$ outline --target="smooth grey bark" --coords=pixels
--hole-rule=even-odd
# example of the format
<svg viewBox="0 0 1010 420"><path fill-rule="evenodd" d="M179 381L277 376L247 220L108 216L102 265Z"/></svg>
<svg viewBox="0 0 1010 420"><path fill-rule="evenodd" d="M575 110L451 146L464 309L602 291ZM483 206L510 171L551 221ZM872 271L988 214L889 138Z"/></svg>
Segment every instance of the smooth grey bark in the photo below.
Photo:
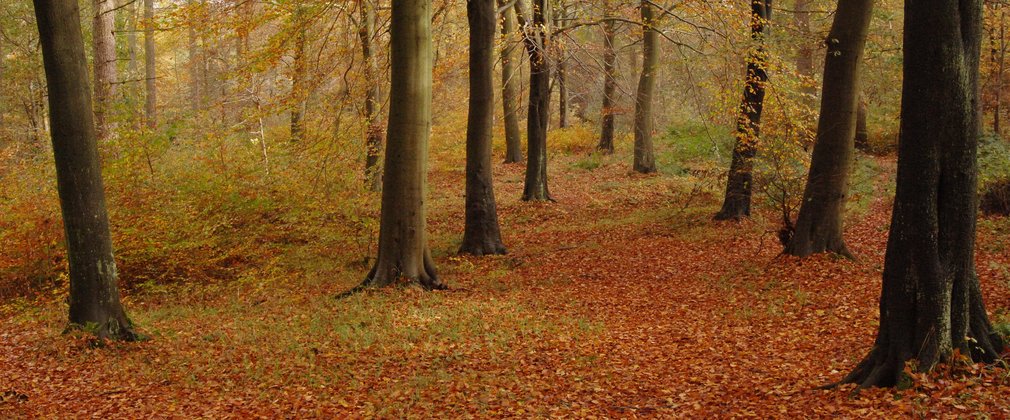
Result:
<svg viewBox="0 0 1010 420"><path fill-rule="evenodd" d="M91 98L88 85L88 72L77 2L61 0L34 0L49 94L50 124L57 175L57 183L65 230L70 277L69 312L69 330L82 329L104 338L131 340L140 338L122 307L117 286L118 276L112 246L99 158Z"/></svg>
<svg viewBox="0 0 1010 420"><path fill-rule="evenodd" d="M157 115L157 88L156 81L157 77L156 68L156 48L154 36L155 23L154 18L154 0L144 0L144 41L145 63L145 118L147 128L152 129L156 128L158 124Z"/></svg>
<svg viewBox="0 0 1010 420"><path fill-rule="evenodd" d="M520 125L520 75L516 65L519 61L516 55L516 49L517 43L513 42L515 37L517 16L514 9L508 6L508 0L498 0L499 7L503 8L501 15L501 32L503 39L501 50L503 119L506 145L505 163L519 163L523 160Z"/></svg>
<svg viewBox="0 0 1010 420"><path fill-rule="evenodd" d="M843 235L844 214L855 147L856 125L859 106L859 90L864 49L874 6L874 0L847 0L838 2L833 24L828 36L820 117L806 186L793 236L785 248L784 253L800 257L827 252L853 257L845 243Z"/></svg>
<svg viewBox="0 0 1010 420"><path fill-rule="evenodd" d="M366 141L365 174L367 187L372 191L379 191L381 187L381 175L379 163L381 152L384 129L380 120L380 100L379 73L377 55L375 50L376 24L375 0L359 0L359 24L358 33L362 50L363 66L366 83L365 100L363 109L366 126Z"/></svg>
<svg viewBox="0 0 1010 420"><path fill-rule="evenodd" d="M445 285L439 281L427 242L425 197L427 180L427 153L431 124L432 78L433 64L430 0L393 0L390 35L391 57L391 92L397 92L397 100L391 101L389 109L383 182L378 253L376 263L359 288L414 284L426 289L444 289Z"/></svg>
<svg viewBox="0 0 1010 420"><path fill-rule="evenodd" d="M754 161L758 148L766 85L768 80L765 45L766 26L771 18L772 10L772 0L751 0L751 37L755 45L747 60L747 68L743 98L740 108L740 116L737 123L736 138L731 164L728 176L726 192L722 208L715 216L714 220L738 220L750 216L753 185L753 175Z"/></svg>
<svg viewBox="0 0 1010 420"><path fill-rule="evenodd" d="M570 118L569 93L567 83L567 67L568 53L565 48L564 42L560 40L555 43L558 54L556 69L556 82L558 86L559 104L558 114L559 118L559 128L568 128ZM567 17L568 10L567 4L561 3L557 9L554 18L554 27L562 27Z"/></svg>
<svg viewBox="0 0 1010 420"><path fill-rule="evenodd" d="M546 53L550 46L551 29L549 25L550 19L550 0L534 0L532 10L526 13L525 1L519 0L516 4L516 9L524 34L524 40L530 63L530 83L529 106L527 118L527 163L523 197L523 201L553 201L548 189L547 178L547 133L549 121L550 91L550 67L549 58Z"/></svg>
<svg viewBox="0 0 1010 420"><path fill-rule="evenodd" d="M636 97L634 158L633 170L640 173L652 173L657 171L652 137L654 129L653 116L653 99L659 64L659 33L655 26L658 22L655 12L650 0L643 0L640 4L640 8L643 36L643 65Z"/></svg>
<svg viewBox="0 0 1010 420"><path fill-rule="evenodd" d="M977 147L981 128L978 87L982 13L982 0L910 0L905 2L904 45L904 70L896 195L884 268L878 334L870 353L841 383L857 383L860 387L900 385L909 381L905 373L907 362L915 359L917 371L930 371L939 364L954 361L955 351L977 362L993 362L1006 347L998 335L993 333L982 299L974 264L975 231L977 216Z"/></svg>
<svg viewBox="0 0 1010 420"><path fill-rule="evenodd" d="M615 48L616 28L616 20L608 18L603 22L604 72L604 79L603 100L601 108L601 133L597 149L606 154L614 153L616 85L617 56Z"/></svg>
<svg viewBox="0 0 1010 420"><path fill-rule="evenodd" d="M469 82L470 92L466 147L466 185L464 233L460 252L477 256L503 254L507 251L501 239L496 207L492 171L492 132L494 125L494 46L497 10L495 0L467 0L467 11L470 30L469 41Z"/></svg>
<svg viewBox="0 0 1010 420"><path fill-rule="evenodd" d="M114 0L92 0L92 8L94 15L92 20L94 93L95 106L94 113L98 139L103 140L109 137L110 133L108 118L112 110L112 102L116 92L117 74L116 43L114 34L115 26L115 7Z"/></svg>

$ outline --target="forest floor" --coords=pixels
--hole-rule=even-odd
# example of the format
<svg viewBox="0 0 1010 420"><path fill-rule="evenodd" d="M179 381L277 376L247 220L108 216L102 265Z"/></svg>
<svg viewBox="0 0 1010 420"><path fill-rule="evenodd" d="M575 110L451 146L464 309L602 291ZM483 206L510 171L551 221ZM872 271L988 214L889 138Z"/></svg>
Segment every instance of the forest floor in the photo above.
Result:
<svg viewBox="0 0 1010 420"><path fill-rule="evenodd" d="M412 289L374 291L339 300L334 297L360 282L367 264L335 263L320 252L293 247L266 270L225 283L174 285L130 291L124 299L131 317L151 339L140 343L96 343L84 336L63 336L66 304L8 306L0 319L0 418L181 417L601 417L828 416L881 418L912 415L925 417L1010 416L1010 372L1001 368L963 365L919 380L908 390L815 390L840 378L870 350L878 321L877 305L893 185L894 159L867 159L876 172L855 194L846 236L857 261L824 255L802 260L779 256L776 213L766 209L741 224L710 221L719 203L718 191L697 178L670 175L642 176L629 174L626 153L612 157L554 156L549 183L557 203L521 203L522 165L495 165L496 186L503 231L510 255L486 258L457 257L451 252L462 229L462 170L434 169L429 226L442 277L452 290L430 293ZM989 308L998 320L1010 305L1010 222L984 219L980 224L979 267Z"/></svg>

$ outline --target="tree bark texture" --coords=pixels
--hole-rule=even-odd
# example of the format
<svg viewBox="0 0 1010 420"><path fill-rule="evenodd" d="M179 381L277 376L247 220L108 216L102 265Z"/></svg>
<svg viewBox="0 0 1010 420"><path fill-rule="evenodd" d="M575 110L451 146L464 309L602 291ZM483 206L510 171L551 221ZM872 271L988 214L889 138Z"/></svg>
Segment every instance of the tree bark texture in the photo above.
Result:
<svg viewBox="0 0 1010 420"><path fill-rule="evenodd" d="M383 140L384 130L380 118L380 96L378 60L375 49L376 27L376 21L375 0L359 0L360 23L359 36L362 52L364 72L366 83L365 101L363 109L366 126L366 147L365 170L366 184L371 191L379 191L381 187L381 170L379 162Z"/></svg>
<svg viewBox="0 0 1010 420"><path fill-rule="evenodd" d="M956 351L979 362L993 362L1005 347L992 330L982 299L973 261L977 212L977 145L981 129L978 88L982 9L982 0L910 0L905 2L904 45L904 73L896 198L884 268L878 336L870 353L842 382L858 384L862 387L900 385L906 381L904 370L907 361L915 360L918 371L929 371L939 364L950 361Z"/></svg>
<svg viewBox="0 0 1010 420"><path fill-rule="evenodd" d="M503 7L501 22L502 45L501 49L503 118L506 148L505 163L518 163L522 161L523 157L522 151L519 108L521 98L519 73L516 66L517 61L515 36L516 32L516 11L508 6L508 0L498 0L499 7Z"/></svg>
<svg viewBox="0 0 1010 420"><path fill-rule="evenodd" d="M614 154L616 91L616 79L617 57L615 46L616 32L616 24L614 20L608 19L603 23L604 71L604 85L603 100L601 108L601 130L600 139L597 149L606 154Z"/></svg>
<svg viewBox="0 0 1010 420"><path fill-rule="evenodd" d="M550 117L549 111L550 99L550 67L549 58L546 54L550 45L550 0L534 0L530 18L522 17L520 22L523 27L526 47L530 62L530 91L527 121L527 135L528 147L524 191L522 199L526 201L552 201L547 182L547 134ZM522 16L523 2L516 2L517 14Z"/></svg>
<svg viewBox="0 0 1010 420"><path fill-rule="evenodd" d="M107 139L110 134L108 118L112 111L112 102L116 94L117 70L115 31L115 4L113 0L92 0L93 14L93 62L95 113L96 134L99 140Z"/></svg>
<svg viewBox="0 0 1010 420"><path fill-rule="evenodd" d="M157 88L156 81L157 77L156 68L156 49L154 35L155 24L154 17L154 0L144 0L144 40L145 62L145 85L146 89L145 102L145 111L146 125L149 129L153 129L157 127Z"/></svg>
<svg viewBox="0 0 1010 420"><path fill-rule="evenodd" d="M376 263L361 287L380 287L394 285L418 285L426 289L445 289L444 285L439 281L427 242L425 193L427 181L427 153L431 124L432 81L433 61L430 0L393 0L390 35L391 59L391 92L397 92L398 99L390 103L388 121L381 206L379 248Z"/></svg>
<svg viewBox="0 0 1010 420"><path fill-rule="evenodd" d="M659 33L655 26L658 22L655 12L650 0L643 0L640 5L640 9L643 35L643 65L636 98L634 158L633 169L638 173L652 173L657 171L652 137L654 129L653 116L653 99L659 64Z"/></svg>
<svg viewBox="0 0 1010 420"><path fill-rule="evenodd" d="M803 257L818 253L830 252L851 257L843 238L844 213L854 152L860 80L864 48L874 5L874 0L847 0L838 2L833 24L827 42L822 100L816 140L802 203L792 239L785 248L785 254Z"/></svg>
<svg viewBox="0 0 1010 420"><path fill-rule="evenodd" d="M77 2L58 0L34 0L49 94L51 135L57 172L57 184L63 216L68 252L70 281L69 314L70 329L79 328L93 333L102 338L133 340L139 338L121 305L117 284L117 271L113 253L98 153L87 66Z"/></svg>
<svg viewBox="0 0 1010 420"><path fill-rule="evenodd" d="M466 176L465 227L460 253L476 255L489 255L504 254L506 250L502 242L496 209L491 163L492 145L492 132L494 125L494 42L497 26L496 21L497 9L495 0L467 0L467 8L470 31L469 44L469 73L470 93L466 148Z"/></svg>
<svg viewBox="0 0 1010 420"><path fill-rule="evenodd" d="M767 60L764 44L766 28L772 13L772 0L751 0L751 38L755 45L748 58L744 92L737 126L735 143L723 206L715 216L715 220L738 220L750 216L753 185L754 160L758 149L766 85L768 81Z"/></svg>

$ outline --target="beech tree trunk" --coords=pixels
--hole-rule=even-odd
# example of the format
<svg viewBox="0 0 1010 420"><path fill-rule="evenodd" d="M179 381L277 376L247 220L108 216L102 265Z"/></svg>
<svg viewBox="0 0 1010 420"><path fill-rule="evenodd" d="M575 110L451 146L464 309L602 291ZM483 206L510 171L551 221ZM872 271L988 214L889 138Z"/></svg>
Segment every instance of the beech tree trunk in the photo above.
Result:
<svg viewBox="0 0 1010 420"><path fill-rule="evenodd" d="M418 285L426 289L445 289L444 285L438 279L434 262L427 244L425 195L427 180L427 153L431 124L432 78L433 65L430 0L393 0L390 36L391 62L391 91L397 93L397 100L390 102L385 155L378 253L376 264L360 287L381 287L393 285Z"/></svg>
<svg viewBox="0 0 1010 420"><path fill-rule="evenodd" d="M766 85L768 80L766 52L764 46L765 31L772 14L772 0L751 0L751 37L755 45L748 59L744 92L737 127L736 138L723 206L719 213L714 216L715 220L738 220L750 216L753 184L753 173L754 161L758 148Z"/></svg>
<svg viewBox="0 0 1010 420"><path fill-rule="evenodd" d="M63 216L68 252L70 281L69 314L70 329L83 329L102 338L133 340L139 339L121 304L117 284L117 271L113 253L97 146L94 120L88 84L88 72L77 2L60 0L34 0L49 94L51 135L57 172L57 184Z"/></svg>
<svg viewBox="0 0 1010 420"><path fill-rule="evenodd" d="M293 24L295 32L293 50L293 66L291 79L292 83L291 93L290 129L291 142L301 142L304 137L304 124L303 119L306 105L307 89L306 83L307 71L306 43L307 27L305 5L300 2L295 5Z"/></svg>
<svg viewBox="0 0 1010 420"><path fill-rule="evenodd" d="M652 107L659 62L659 33L655 27L658 22L654 9L649 0L643 0L640 5L640 9L643 34L643 65L636 98L634 161L633 167L636 172L643 173L651 173L656 172L654 149L652 138L654 128Z"/></svg>
<svg viewBox="0 0 1010 420"><path fill-rule="evenodd" d="M546 53L550 45L550 0L535 0L529 17L524 16L525 5L521 0L516 2L517 14L523 27L526 48L530 59L530 90L527 126L528 152L524 191L522 199L526 201L553 201L548 189L547 178L547 149L546 145L549 120L550 90L550 65Z"/></svg>
<svg viewBox="0 0 1010 420"><path fill-rule="evenodd" d="M108 117L112 109L112 101L116 94L115 86L117 81L116 66L116 43L114 34L115 26L115 4L113 0L92 0L93 12L93 52L95 116L96 132L99 140L104 140L110 136Z"/></svg>
<svg viewBox="0 0 1010 420"><path fill-rule="evenodd" d="M558 86L559 102L559 108L558 112L559 120L559 128L567 128L569 124L570 109L569 108L569 94L567 84L567 52L563 41L559 40L556 44L558 55L556 70L556 82ZM564 25L564 21L567 17L567 5L562 3L558 8L555 14L554 22L556 27L560 27Z"/></svg>
<svg viewBox="0 0 1010 420"><path fill-rule="evenodd" d="M154 0L144 0L144 40L145 62L145 85L146 89L145 102L145 109L146 125L149 129L153 129L157 127L157 119L156 50L154 36L155 23L154 20Z"/></svg>
<svg viewBox="0 0 1010 420"><path fill-rule="evenodd" d="M904 45L904 78L902 96L897 189L884 269L878 336L868 356L841 382L857 384L861 387L901 385L908 382L904 372L907 361L915 359L918 371L930 371L939 364L951 361L955 351L978 362L991 362L998 358L1005 346L992 330L982 299L973 261L977 212L977 148L980 131L978 78L981 38L982 0L910 0L905 2Z"/></svg>
<svg viewBox="0 0 1010 420"><path fill-rule="evenodd" d="M614 154L616 83L617 56L615 48L616 26L615 20L609 18L603 22L604 43L604 85L603 100L601 108L601 132L600 139L597 149L606 154Z"/></svg>
<svg viewBox="0 0 1010 420"><path fill-rule="evenodd" d="M367 85L365 94L364 115L366 123L366 149L365 172L367 186L372 191L379 191L381 187L381 175L379 162L383 139L384 131L380 117L380 95L378 63L375 50L376 25L375 0L359 0L360 21L359 34L362 50L364 74Z"/></svg>
<svg viewBox="0 0 1010 420"><path fill-rule="evenodd" d="M523 158L522 152L519 109L521 100L519 73L516 67L517 58L515 52L516 44L513 40L516 33L516 14L514 8L508 7L508 0L498 0L498 5L503 8L501 19L501 32L503 39L501 51L502 75L502 96L506 150L505 157L505 163L519 163Z"/></svg>
<svg viewBox="0 0 1010 420"><path fill-rule="evenodd" d="M486 255L504 254L506 250L502 242L498 220L493 185L491 159L494 118L494 42L496 31L496 0L467 0L467 11L470 29L469 46L469 75L470 91L466 154L466 179L465 228L460 252L479 256Z"/></svg>
<svg viewBox="0 0 1010 420"><path fill-rule="evenodd" d="M844 214L854 151L860 80L864 49L875 0L839 0L831 31L828 36L821 109L809 173L794 233L784 252L790 255L804 257L817 253L830 252L845 256L852 257L844 242L843 233Z"/></svg>
<svg viewBox="0 0 1010 420"><path fill-rule="evenodd" d="M817 92L814 82L815 80L814 57L815 47L810 43L811 33L810 12L811 0L796 0L794 7L794 21L801 40L797 53L796 62L797 73L805 79L801 87L801 91L813 107Z"/></svg>

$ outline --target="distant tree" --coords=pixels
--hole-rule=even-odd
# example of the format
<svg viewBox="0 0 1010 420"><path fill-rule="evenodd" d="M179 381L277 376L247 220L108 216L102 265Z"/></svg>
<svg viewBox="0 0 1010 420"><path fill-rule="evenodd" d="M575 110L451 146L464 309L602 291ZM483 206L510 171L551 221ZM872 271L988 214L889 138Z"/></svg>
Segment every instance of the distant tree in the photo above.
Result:
<svg viewBox="0 0 1010 420"><path fill-rule="evenodd" d="M308 67L306 50L308 19L305 5L299 0L295 5L292 22L294 34L293 43L291 79L290 130L291 142L303 141L305 129L303 120L306 105L307 89L307 71Z"/></svg>
<svg viewBox="0 0 1010 420"><path fill-rule="evenodd" d="M498 0L498 5L502 8L501 19L501 33L503 38L501 50L502 84L503 121L504 125L506 149L505 158L505 163L518 163L523 159L521 141L519 104L520 98L519 73L516 66L517 58L515 53L516 43L512 41L516 33L516 11L511 7L506 7L510 4L509 0Z"/></svg>
<svg viewBox="0 0 1010 420"><path fill-rule="evenodd" d="M820 117L806 186L794 233L784 252L793 256L805 257L815 253L830 252L851 257L843 239L843 221L853 157L859 99L859 89L864 47L873 11L874 0L839 0L831 30L828 36Z"/></svg>
<svg viewBox="0 0 1010 420"><path fill-rule="evenodd" d="M391 92L396 92L397 98L390 103L387 132L377 262L359 288L409 284L415 284L427 289L445 289L437 277L436 268L427 243L425 194L427 181L427 151L431 126L431 116L433 59L431 29L431 0L393 0L390 35L391 61Z"/></svg>
<svg viewBox="0 0 1010 420"><path fill-rule="evenodd" d="M59 0L34 0L49 96L51 135L57 174L57 184L65 229L70 276L69 313L70 328L82 328L104 338L131 340L139 339L121 304L117 286L118 276L111 241L95 129L78 5L77 1Z"/></svg>
<svg viewBox="0 0 1010 420"><path fill-rule="evenodd" d="M606 154L614 154L616 91L617 85L616 79L617 75L617 55L615 47L616 33L616 20L611 16L606 16L603 25L603 47L604 87L601 111L601 131L599 143L597 149ZM608 10L608 15L612 11Z"/></svg>
<svg viewBox="0 0 1010 420"><path fill-rule="evenodd" d="M569 125L570 114L568 80L567 69L568 53L564 42L560 37L554 44L557 51L556 78L559 100L558 104L559 128L567 128ZM554 16L554 26L557 28L563 27L569 18L569 6L565 0L559 0L556 4Z"/></svg>
<svg viewBox="0 0 1010 420"><path fill-rule="evenodd" d="M981 131L978 86L981 37L982 0L910 0L905 2L904 41L904 70L896 195L884 268L878 334L870 354L841 382L857 384L861 387L898 385L908 380L905 373L908 361L916 359L915 370L923 372L961 356L980 362L993 362L1004 351L1004 343L993 331L985 309L974 264L975 233L977 214L977 146Z"/></svg>
<svg viewBox="0 0 1010 420"><path fill-rule="evenodd" d="M751 38L755 44L748 58L744 91L737 125L736 138L723 206L719 213L715 216L715 220L738 220L750 215L753 186L753 170L760 134L762 113L764 104L765 90L768 79L765 45L766 26L771 18L772 10L772 0L751 0Z"/></svg>
<svg viewBox="0 0 1010 420"><path fill-rule="evenodd" d="M465 228L460 253L477 255L504 254L506 250L501 239L493 187L491 155L494 120L494 40L496 32L496 0L467 0L467 12L470 30L469 43L469 83L470 87L466 150L466 173Z"/></svg>
<svg viewBox="0 0 1010 420"><path fill-rule="evenodd" d="M532 10L528 9L524 0L516 0L516 9L524 34L524 40L530 63L530 82L529 105L527 120L527 162L523 200L528 201L552 201L547 182L547 134L550 117L549 111L550 99L550 82L551 70L547 51L550 45L551 30L549 26L551 9L549 0L534 0Z"/></svg>
<svg viewBox="0 0 1010 420"><path fill-rule="evenodd" d="M634 159L633 169L640 173L652 173L657 171L652 136L654 128L653 117L653 99L657 75L659 68L659 33L655 26L658 22L651 0L641 0L640 8L643 37L643 64L636 99L635 130Z"/></svg>
<svg viewBox="0 0 1010 420"><path fill-rule="evenodd" d="M380 117L380 95L378 59L375 46L376 32L376 13L375 0L359 0L359 11L358 34L361 44L365 83L366 83L365 98L363 110L366 123L366 149L365 172L367 185L371 191L378 191L381 187L381 180L379 162L384 131Z"/></svg>
<svg viewBox="0 0 1010 420"><path fill-rule="evenodd" d="M145 112L146 124L148 128L153 129L157 127L157 119L156 50L154 35L155 24L154 21L154 0L144 0L144 40L145 62L145 85L146 89L145 102Z"/></svg>
<svg viewBox="0 0 1010 420"><path fill-rule="evenodd" d="M872 151L869 142L869 134L867 122L868 114L868 105L864 96L860 94L857 107L856 120L856 127L854 145L856 149L865 152Z"/></svg>
<svg viewBox="0 0 1010 420"><path fill-rule="evenodd" d="M117 64L115 30L115 16L116 6L113 0L92 0L92 10L94 14L92 20L94 84L95 118L98 139L105 140L110 134L108 119L108 114L112 109L112 101L116 94L117 72Z"/></svg>

